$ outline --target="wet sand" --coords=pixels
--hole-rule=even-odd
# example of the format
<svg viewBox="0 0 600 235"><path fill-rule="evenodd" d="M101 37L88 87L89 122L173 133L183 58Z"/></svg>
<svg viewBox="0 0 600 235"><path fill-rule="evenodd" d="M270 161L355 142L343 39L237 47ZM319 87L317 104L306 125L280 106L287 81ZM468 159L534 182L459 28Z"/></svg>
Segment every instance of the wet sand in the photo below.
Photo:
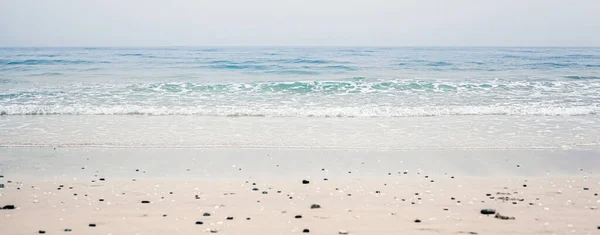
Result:
<svg viewBox="0 0 600 235"><path fill-rule="evenodd" d="M496 151L492 152L384 152L271 150L121 149L103 149L93 148L71 149L3 148L0 160L0 185L0 207L14 205L15 209L0 210L0 227L3 234L38 234L40 230L48 234L66 233L79 234L189 234L207 233L228 234L410 234L598 234L600 197L600 178L595 173L598 167L597 152ZM496 212L485 216L481 209L492 209Z"/></svg>

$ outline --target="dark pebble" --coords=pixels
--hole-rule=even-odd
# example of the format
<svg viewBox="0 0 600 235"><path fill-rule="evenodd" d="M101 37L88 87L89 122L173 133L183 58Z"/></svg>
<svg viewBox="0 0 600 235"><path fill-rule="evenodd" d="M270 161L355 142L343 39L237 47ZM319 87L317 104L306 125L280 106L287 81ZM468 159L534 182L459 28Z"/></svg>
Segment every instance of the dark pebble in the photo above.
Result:
<svg viewBox="0 0 600 235"><path fill-rule="evenodd" d="M5 205L5 206L1 208L4 210L11 210L15 209L15 206L13 205Z"/></svg>
<svg viewBox="0 0 600 235"><path fill-rule="evenodd" d="M311 182L307 180L302 180L302 184L308 184Z"/></svg>
<svg viewBox="0 0 600 235"><path fill-rule="evenodd" d="M102 181L105 181L105 178L101 178L98 180Z"/></svg>
<svg viewBox="0 0 600 235"><path fill-rule="evenodd" d="M589 190L589 188L583 188L583 190Z"/></svg>
<svg viewBox="0 0 600 235"><path fill-rule="evenodd" d="M257 188L253 188L252 191L258 191L260 189Z"/></svg>
<svg viewBox="0 0 600 235"><path fill-rule="evenodd" d="M305 229L304 228L303 233L308 233L311 231L309 229Z"/></svg>
<svg viewBox="0 0 600 235"><path fill-rule="evenodd" d="M229 220L233 220L233 217L228 217L225 219Z"/></svg>
<svg viewBox="0 0 600 235"><path fill-rule="evenodd" d="M319 209L322 207L318 204L312 204L311 207L311 209Z"/></svg>
<svg viewBox="0 0 600 235"><path fill-rule="evenodd" d="M527 187L526 183L525 185L524 183L523 187Z"/></svg>
<svg viewBox="0 0 600 235"><path fill-rule="evenodd" d="M72 230L68 228L64 229L64 232L71 232Z"/></svg>
<svg viewBox="0 0 600 235"><path fill-rule="evenodd" d="M167 217L167 214L164 214L161 216L166 217Z"/></svg>
<svg viewBox="0 0 600 235"><path fill-rule="evenodd" d="M488 194L485 195L488 196L488 197L492 195L488 193Z"/></svg>
<svg viewBox="0 0 600 235"><path fill-rule="evenodd" d="M5 188L4 184L0 184L0 188Z"/></svg>
<svg viewBox="0 0 600 235"><path fill-rule="evenodd" d="M207 217L212 215L209 213L205 213L204 212L203 216Z"/></svg>
<svg viewBox="0 0 600 235"><path fill-rule="evenodd" d="M105 200L103 199L99 199L100 202L103 202Z"/></svg>
<svg viewBox="0 0 600 235"><path fill-rule="evenodd" d="M246 220L251 220L251 218L249 217L247 217Z"/></svg>
<svg viewBox="0 0 600 235"><path fill-rule="evenodd" d="M421 223L421 220L417 219L413 222L417 223Z"/></svg>
<svg viewBox="0 0 600 235"><path fill-rule="evenodd" d="M263 191L262 194L268 194L268 192L267 191Z"/></svg>
<svg viewBox="0 0 600 235"><path fill-rule="evenodd" d="M38 233L40 234L44 234L47 233L43 230L39 230Z"/></svg>
<svg viewBox="0 0 600 235"><path fill-rule="evenodd" d="M302 218L302 215L297 215L293 218L300 219Z"/></svg>
<svg viewBox="0 0 600 235"><path fill-rule="evenodd" d="M150 201L143 200L145 201L141 201L141 203L146 204L150 203Z"/></svg>
<svg viewBox="0 0 600 235"><path fill-rule="evenodd" d="M482 214L487 215L494 214L497 212L493 209L483 209L479 212Z"/></svg>
<svg viewBox="0 0 600 235"><path fill-rule="evenodd" d="M201 225L204 223L201 221L196 221L195 224L197 225Z"/></svg>
<svg viewBox="0 0 600 235"><path fill-rule="evenodd" d="M379 192L381 191L376 191L377 194L381 193Z"/></svg>
<svg viewBox="0 0 600 235"><path fill-rule="evenodd" d="M92 224L94 223L90 224L89 223L89 227L96 227L96 224Z"/></svg>

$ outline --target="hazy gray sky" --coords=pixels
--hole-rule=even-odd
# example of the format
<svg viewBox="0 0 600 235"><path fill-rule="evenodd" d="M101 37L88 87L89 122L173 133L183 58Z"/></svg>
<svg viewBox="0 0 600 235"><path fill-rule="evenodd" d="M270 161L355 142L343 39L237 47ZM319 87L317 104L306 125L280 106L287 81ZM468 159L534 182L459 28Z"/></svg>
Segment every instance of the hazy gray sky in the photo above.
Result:
<svg viewBox="0 0 600 235"><path fill-rule="evenodd" d="M0 46L337 46L551 46L600 46L600 0L362 0L178 0L0 0Z"/></svg>

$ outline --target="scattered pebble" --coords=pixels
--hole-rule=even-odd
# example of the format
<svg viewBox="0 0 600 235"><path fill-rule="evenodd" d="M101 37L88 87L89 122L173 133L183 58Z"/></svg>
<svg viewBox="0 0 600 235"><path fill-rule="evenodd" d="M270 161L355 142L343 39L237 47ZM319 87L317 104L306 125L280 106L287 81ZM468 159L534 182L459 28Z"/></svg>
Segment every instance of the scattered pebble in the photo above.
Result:
<svg viewBox="0 0 600 235"><path fill-rule="evenodd" d="M311 207L311 209L319 209L322 207L318 204L312 204Z"/></svg>
<svg viewBox="0 0 600 235"><path fill-rule="evenodd" d="M487 215L496 214L496 211L493 209L483 209L479 212L482 214Z"/></svg>
<svg viewBox="0 0 600 235"><path fill-rule="evenodd" d="M495 218L503 220L515 220L515 217L511 217L502 215L498 213L495 216Z"/></svg>
<svg viewBox="0 0 600 235"><path fill-rule="evenodd" d="M308 229L303 229L303 233L308 233L311 231Z"/></svg>

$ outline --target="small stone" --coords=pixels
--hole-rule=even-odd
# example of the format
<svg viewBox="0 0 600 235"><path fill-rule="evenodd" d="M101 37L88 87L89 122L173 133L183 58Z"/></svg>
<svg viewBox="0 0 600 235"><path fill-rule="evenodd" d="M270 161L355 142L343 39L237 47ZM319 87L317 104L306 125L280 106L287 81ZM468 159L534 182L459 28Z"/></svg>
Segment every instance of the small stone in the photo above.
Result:
<svg viewBox="0 0 600 235"><path fill-rule="evenodd" d="M11 210L15 209L15 206L13 205L6 205L0 209L7 210Z"/></svg>
<svg viewBox="0 0 600 235"><path fill-rule="evenodd" d="M233 217L228 217L225 219L229 220L233 220Z"/></svg>
<svg viewBox="0 0 600 235"><path fill-rule="evenodd" d="M140 202L143 204L147 204L151 202L149 201L145 200Z"/></svg>
<svg viewBox="0 0 600 235"><path fill-rule="evenodd" d="M249 217L247 217L246 220L251 220L251 218Z"/></svg>
<svg viewBox="0 0 600 235"><path fill-rule="evenodd" d="M0 188L5 188L5 185L4 184L0 184Z"/></svg>
<svg viewBox="0 0 600 235"><path fill-rule="evenodd" d="M268 194L268 192L267 191L263 191L262 194Z"/></svg>
<svg viewBox="0 0 600 235"><path fill-rule="evenodd" d="M302 184L308 184L311 182L307 180L302 180Z"/></svg>
<svg viewBox="0 0 600 235"><path fill-rule="evenodd" d="M381 191L376 191L376 194L379 194L380 192Z"/></svg>
<svg viewBox="0 0 600 235"><path fill-rule="evenodd" d="M91 223L90 225L89 223L89 227L96 227L96 224Z"/></svg>
<svg viewBox="0 0 600 235"><path fill-rule="evenodd" d="M105 181L105 178L101 178L98 180L102 181Z"/></svg>
<svg viewBox="0 0 600 235"><path fill-rule="evenodd" d="M488 194L485 195L488 196L488 197L492 195L488 193Z"/></svg>
<svg viewBox="0 0 600 235"><path fill-rule="evenodd" d="M209 213L205 213L204 212L203 216L207 217L212 215Z"/></svg>
<svg viewBox="0 0 600 235"><path fill-rule="evenodd" d="M318 204L312 204L311 207L311 209L319 209L322 207Z"/></svg>
<svg viewBox="0 0 600 235"><path fill-rule="evenodd" d="M201 225L204 223L201 221L196 221L195 224L197 225Z"/></svg>
<svg viewBox="0 0 600 235"><path fill-rule="evenodd" d="M297 215L293 218L297 219L301 219L302 217L302 215Z"/></svg>
<svg viewBox="0 0 600 235"><path fill-rule="evenodd" d="M525 185L524 183L523 187L527 187L526 183Z"/></svg>
<svg viewBox="0 0 600 235"><path fill-rule="evenodd" d="M348 231L344 230L340 230L339 229L338 234L345 235L349 234L348 233Z"/></svg>
<svg viewBox="0 0 600 235"><path fill-rule="evenodd" d="M210 229L210 231L209 229L210 233L218 233L218 230L216 229Z"/></svg>
<svg viewBox="0 0 600 235"><path fill-rule="evenodd" d="M257 188L253 188L252 191L258 191L260 189Z"/></svg>
<svg viewBox="0 0 600 235"><path fill-rule="evenodd" d="M100 202L103 202L105 200L103 199L99 199Z"/></svg>
<svg viewBox="0 0 600 235"><path fill-rule="evenodd" d="M421 223L421 220L419 219L417 219L413 222L417 223Z"/></svg>
<svg viewBox="0 0 600 235"><path fill-rule="evenodd" d="M479 212L482 214L487 215L494 214L497 212L493 209L483 209Z"/></svg>
<svg viewBox="0 0 600 235"><path fill-rule="evenodd" d="M167 217L167 214L164 214L161 216L166 217Z"/></svg>
<svg viewBox="0 0 600 235"><path fill-rule="evenodd" d="M71 232L72 230L68 228L64 229L64 232Z"/></svg>
<svg viewBox="0 0 600 235"><path fill-rule="evenodd" d="M308 229L303 229L303 233L308 233L311 231Z"/></svg>
<svg viewBox="0 0 600 235"><path fill-rule="evenodd" d="M583 190L587 190L586 191L590 189L588 188L583 188Z"/></svg>
<svg viewBox="0 0 600 235"><path fill-rule="evenodd" d="M44 234L47 232L43 230L39 230L38 233L40 234Z"/></svg>
<svg viewBox="0 0 600 235"><path fill-rule="evenodd" d="M504 216L498 213L495 216L495 218L503 220L515 220L515 217Z"/></svg>

